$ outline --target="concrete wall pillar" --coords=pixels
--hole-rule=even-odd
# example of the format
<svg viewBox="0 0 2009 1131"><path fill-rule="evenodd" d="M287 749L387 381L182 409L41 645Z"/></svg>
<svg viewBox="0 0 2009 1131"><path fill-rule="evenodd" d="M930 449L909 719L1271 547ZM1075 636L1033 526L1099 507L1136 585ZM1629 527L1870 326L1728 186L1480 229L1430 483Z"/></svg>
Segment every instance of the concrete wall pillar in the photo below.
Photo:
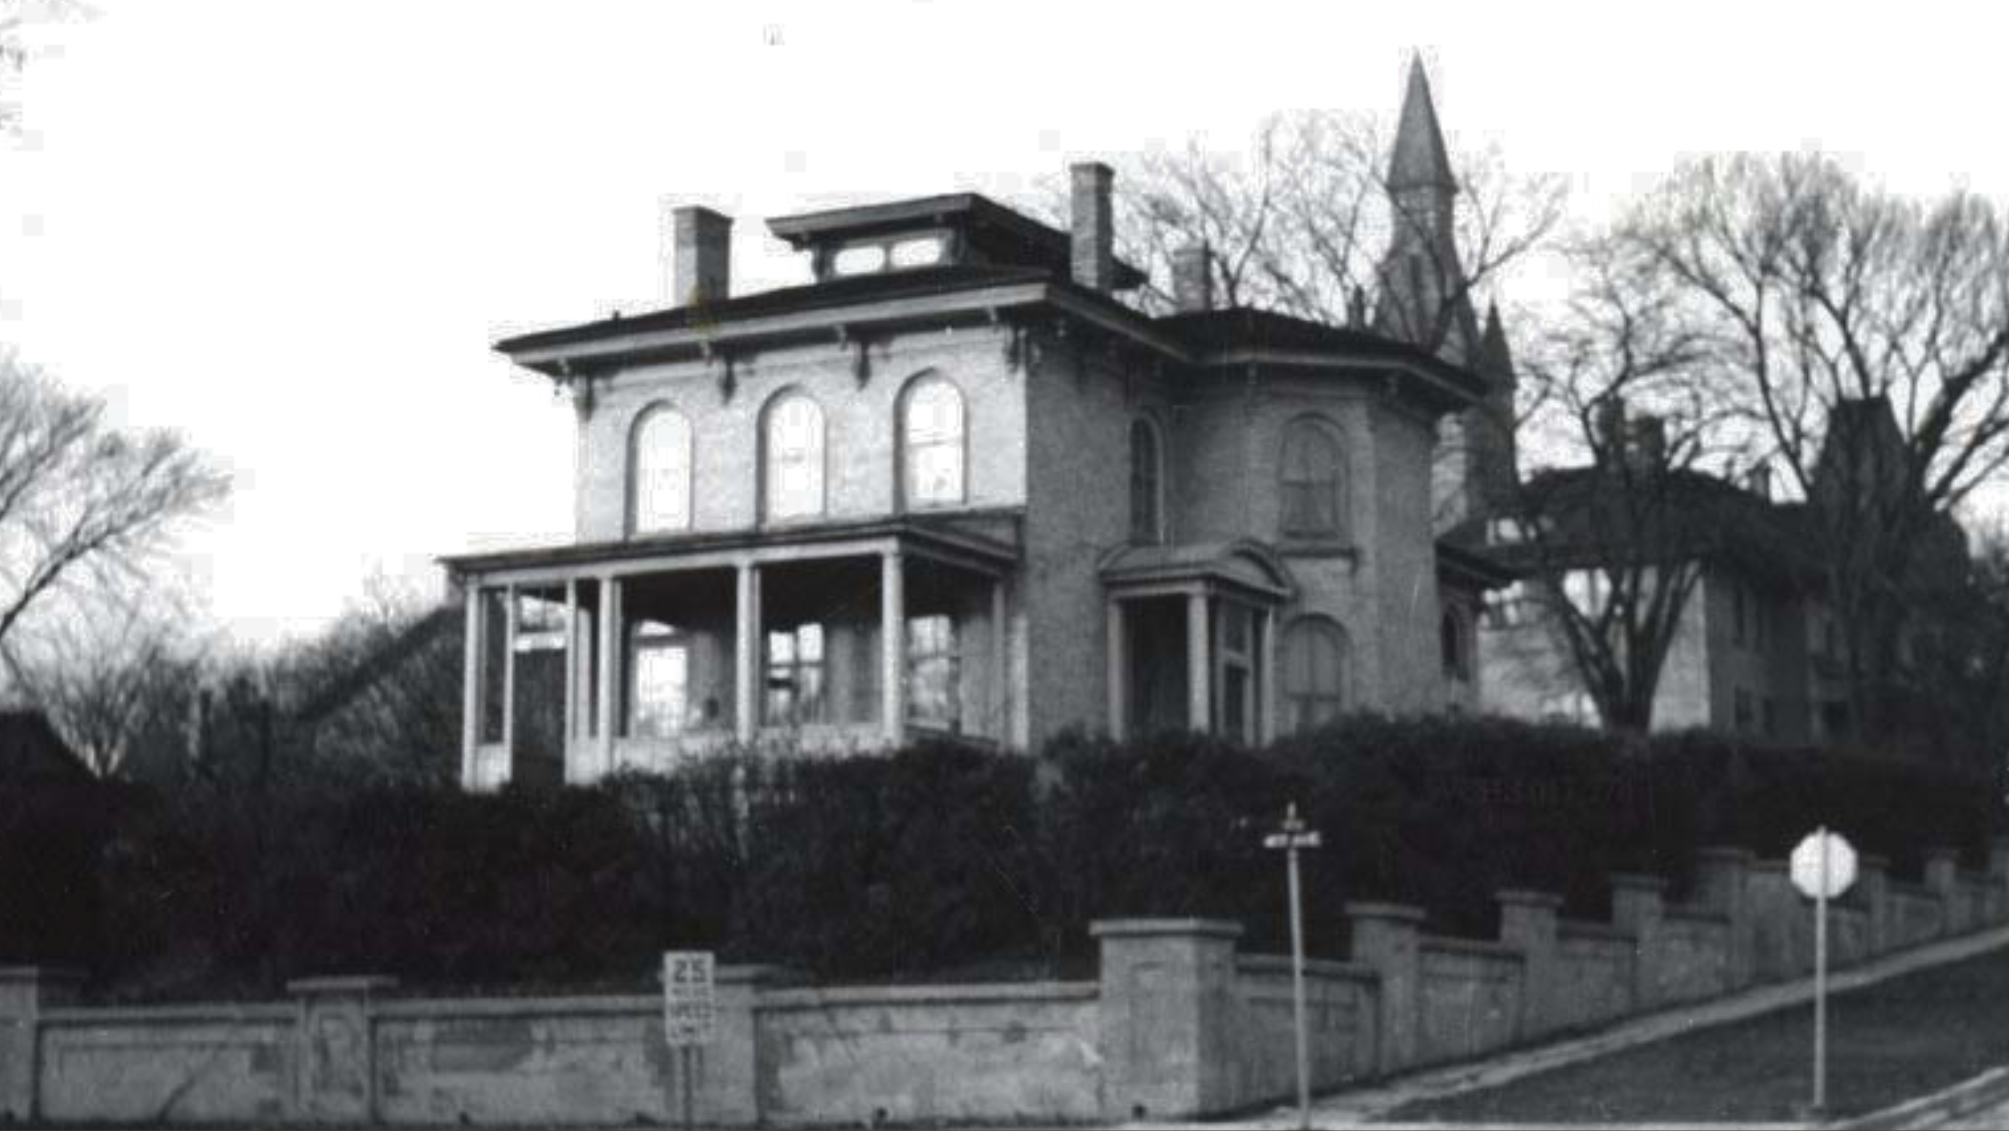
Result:
<svg viewBox="0 0 2009 1131"><path fill-rule="evenodd" d="M1422 998L1421 940L1424 911L1412 906L1382 903L1348 902L1343 911L1349 923L1353 961L1372 967L1380 976L1376 994L1378 1046L1376 1062L1383 1075L1415 1064L1419 1060Z"/></svg>
<svg viewBox="0 0 2009 1131"><path fill-rule="evenodd" d="M1887 888L1889 864L1888 858L1879 854L1863 853L1858 856L1858 878L1852 891L1845 896L1866 911L1868 918L1867 950L1872 956L1892 948L1895 942L1891 921Z"/></svg>
<svg viewBox="0 0 2009 1131"><path fill-rule="evenodd" d="M1659 1002L1659 937L1667 881L1657 875L1621 873L1609 876L1612 889L1612 918L1614 925L1634 938L1634 968L1632 1005L1633 1011L1645 1011Z"/></svg>
<svg viewBox="0 0 2009 1131"><path fill-rule="evenodd" d="M1996 838L1990 842L1988 864L1988 893L1985 900L1986 915L1990 923L1999 923L2009 919L2009 838Z"/></svg>
<svg viewBox="0 0 2009 1131"><path fill-rule="evenodd" d="M1756 855L1747 850L1729 847L1706 847L1697 852L1696 899L1703 908L1729 917L1731 948L1727 963L1730 988L1741 988L1752 983L1756 976L1755 941L1755 918L1751 912L1748 895L1748 875Z"/></svg>
<svg viewBox="0 0 2009 1131"><path fill-rule="evenodd" d="M1955 933L1960 914L1958 907L1961 897L1958 885L1958 854L1956 849L1944 845L1925 849L1924 886L1940 900L1940 935L1949 935Z"/></svg>
<svg viewBox="0 0 2009 1131"><path fill-rule="evenodd" d="M758 1126L763 1122L759 1098L760 1075L757 1008L759 995L764 989L788 984L794 977L783 968L765 965L729 965L715 968L715 1037L714 1042L693 1052L698 1086L692 1105L693 1120L700 1126ZM665 1097L665 1110L671 1123L681 1120L681 1081L674 1075L683 1071L683 1058L672 1050L670 1087Z"/></svg>
<svg viewBox="0 0 2009 1131"><path fill-rule="evenodd" d="M1227 1110L1236 1103L1232 1057L1236 1031L1236 944L1243 931L1237 923L1202 919L1135 919L1094 921L1089 929L1100 944L1100 1013L1098 1033L1103 1073L1104 1116L1113 1122L1137 1119L1185 1119Z"/></svg>
<svg viewBox="0 0 2009 1131"><path fill-rule="evenodd" d="M378 976L344 976L301 979L287 982L287 991L296 997L298 1012L295 1033L296 1092L293 1118L310 1123L356 1124L377 1122L377 1073L372 997L395 986L395 979Z"/></svg>
<svg viewBox="0 0 2009 1131"><path fill-rule="evenodd" d="M17 1123L40 1119L38 1096L40 1073L40 1028L42 1011L72 1003L83 977L78 971L50 966L0 967L0 1122Z"/></svg>
<svg viewBox="0 0 2009 1131"><path fill-rule="evenodd" d="M1500 941L1518 949L1523 957L1522 1009L1516 1036L1524 1040L1556 1028L1562 1017L1560 997L1567 989L1559 981L1557 945L1558 919L1564 901L1560 895L1528 890L1502 890L1495 895L1501 910Z"/></svg>

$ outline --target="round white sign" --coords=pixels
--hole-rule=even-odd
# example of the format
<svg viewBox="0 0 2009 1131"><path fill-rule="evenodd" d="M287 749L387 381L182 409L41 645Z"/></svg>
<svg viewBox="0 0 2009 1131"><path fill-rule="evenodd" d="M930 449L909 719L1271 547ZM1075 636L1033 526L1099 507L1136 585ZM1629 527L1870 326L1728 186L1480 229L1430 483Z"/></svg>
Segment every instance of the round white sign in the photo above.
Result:
<svg viewBox="0 0 2009 1131"><path fill-rule="evenodd" d="M1796 888L1807 898L1837 898L1848 890L1856 880L1858 872L1857 854L1847 840L1837 832L1818 830L1804 838L1792 852L1790 860L1790 877ZM1825 865L1823 869L1823 844L1825 840Z"/></svg>

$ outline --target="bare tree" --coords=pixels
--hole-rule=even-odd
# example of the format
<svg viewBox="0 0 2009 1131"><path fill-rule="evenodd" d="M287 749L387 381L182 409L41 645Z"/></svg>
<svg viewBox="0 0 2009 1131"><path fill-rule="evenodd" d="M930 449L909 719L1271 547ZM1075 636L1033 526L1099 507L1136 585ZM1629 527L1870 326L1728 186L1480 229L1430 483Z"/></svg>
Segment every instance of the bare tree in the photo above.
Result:
<svg viewBox="0 0 2009 1131"><path fill-rule="evenodd" d="M18 127L20 112L14 89L33 54L27 35L31 25L90 15L93 10L76 0L0 0L0 135Z"/></svg>
<svg viewBox="0 0 2009 1131"><path fill-rule="evenodd" d="M184 522L209 510L227 495L229 479L173 432L114 429L106 420L106 406L100 399L67 391L6 352L0 352L0 648L24 616L61 587L136 588L152 553L164 547Z"/></svg>
<svg viewBox="0 0 2009 1131"><path fill-rule="evenodd" d="M1157 313L1171 308L1173 257L1183 247L1204 243L1213 251L1214 292L1226 306L1257 306L1338 325L1363 319L1366 301L1411 286L1412 263L1387 256L1400 225L1433 225L1421 202L1390 183L1388 135L1369 118L1329 111L1301 111L1271 115L1258 126L1244 152L1230 154L1208 150L1195 139L1179 150L1146 152L1119 164L1124 191L1116 193L1118 252L1150 277L1133 301ZM1446 300L1432 304L1428 322L1395 326L1402 337L1435 351L1455 328L1450 311L1470 307L1479 291L1548 238L1563 218L1564 191L1560 178L1511 175L1496 150L1460 156L1451 216L1453 240L1419 241L1427 285ZM1052 185L1034 207L1053 219L1066 214L1065 187Z"/></svg>
<svg viewBox="0 0 2009 1131"><path fill-rule="evenodd" d="M1927 572L1961 568L1954 509L2009 461L2009 229L1997 205L1959 190L1928 206L1865 184L1833 160L1813 154L1769 159L1742 155L1687 164L1639 208L1626 229L1630 245L1681 290L1690 316L1707 339L1712 360L1734 378L1726 406L1763 439L1787 469L1818 530L1825 596L1843 635L1853 718L1868 738L1884 736L1898 724L1884 707L1907 681L1903 642L1907 595Z"/></svg>
<svg viewBox="0 0 2009 1131"><path fill-rule="evenodd" d="M18 632L0 648L0 663L21 695L46 713L54 727L101 778L123 774L134 751L150 737L179 731L185 719L188 689L195 684L199 663L194 644L186 632L180 603L156 589L142 594L102 594L65 604L60 616L40 618L31 631Z"/></svg>
<svg viewBox="0 0 2009 1131"><path fill-rule="evenodd" d="M1662 671L1708 560L1746 507L1739 491L1696 469L1721 420L1716 383L1704 365L1703 342L1681 320L1677 295L1607 235L1577 241L1566 254L1578 287L1522 358L1523 412L1516 428L1553 456L1588 458L1579 466L1538 470L1521 483L1505 512L1492 518L1490 542L1523 571L1528 618L1501 639L1501 647L1561 657L1560 678L1588 696L1606 726L1640 732L1649 729Z"/></svg>

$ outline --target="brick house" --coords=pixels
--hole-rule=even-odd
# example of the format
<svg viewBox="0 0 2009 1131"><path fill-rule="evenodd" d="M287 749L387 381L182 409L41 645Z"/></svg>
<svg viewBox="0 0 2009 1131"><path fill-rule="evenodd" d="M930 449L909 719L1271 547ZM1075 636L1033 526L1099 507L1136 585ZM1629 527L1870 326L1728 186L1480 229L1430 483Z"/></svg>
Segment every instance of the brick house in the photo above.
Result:
<svg viewBox="0 0 2009 1131"><path fill-rule="evenodd" d="M1176 311L1152 317L1119 300L1144 277L1114 254L1111 170L1092 162L1072 167L1070 226L1064 232L976 194L944 195L769 219L769 231L809 258L810 284L735 296L727 278L731 219L697 207L673 212L673 307L504 339L496 349L568 391L577 414L576 537L567 545L445 559L467 603L463 782L479 789L513 779L584 781L620 767L661 768L690 750L776 741L817 749L878 746L926 733L1025 749L1070 726L1126 735L1188 726L1255 743L1356 707L1415 713L1478 703L1472 633L1484 589L1505 579L1485 558L1437 541L1433 517L1433 458L1442 424L1499 398L1479 369L1409 344L1387 325L1342 327L1212 303L1207 249L1182 252L1175 268ZM1405 107L1390 191L1447 194L1447 171L1404 177L1406 153L1443 154L1425 86L1421 111Z"/></svg>
<svg viewBox="0 0 2009 1131"><path fill-rule="evenodd" d="M1651 488L1663 540L1649 549L1700 573L1675 627L1654 696L1653 730L1705 728L1781 743L1830 743L1855 737L1845 637L1824 593L1824 577L1817 557L1823 525L1812 511L1831 497L1856 494L1887 473L1849 464L1901 469L1904 443L1890 403L1881 397L1840 401L1814 468L1810 501L1776 498L1770 469L1760 464L1735 480L1691 469L1661 468ZM1494 558L1525 576L1488 594L1480 633L1485 711L1529 718L1563 718L1595 725L1599 716L1556 630L1542 576L1560 576L1568 599L1579 609L1595 608L1606 582L1600 572L1635 560L1618 540L1623 523L1596 523L1598 466L1542 470L1528 479L1527 492L1565 501L1542 512L1540 521L1556 524L1539 550L1522 540L1522 520L1495 515L1466 520L1446 539ZM1914 561L1921 585L1963 576L1966 539L1952 518L1929 515L1920 524L1926 544ZM1660 422L1649 415L1627 421L1622 402L1609 403L1603 445L1616 458L1632 458L1637 448L1659 444ZM1934 628L1926 616L1913 612L1901 630L1905 655L1925 647ZM1664 462L1655 454L1639 457L1646 468Z"/></svg>

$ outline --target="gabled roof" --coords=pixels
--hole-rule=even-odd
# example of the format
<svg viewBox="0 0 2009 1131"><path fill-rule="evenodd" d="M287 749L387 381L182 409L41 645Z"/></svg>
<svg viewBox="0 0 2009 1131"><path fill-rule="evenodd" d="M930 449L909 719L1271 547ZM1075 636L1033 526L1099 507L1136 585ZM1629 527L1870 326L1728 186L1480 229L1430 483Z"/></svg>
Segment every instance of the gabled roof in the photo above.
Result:
<svg viewBox="0 0 2009 1131"><path fill-rule="evenodd" d="M1392 191L1431 186L1455 193L1457 186L1439 124L1422 58L1419 53L1412 60L1388 173L1388 187Z"/></svg>
<svg viewBox="0 0 2009 1131"><path fill-rule="evenodd" d="M1285 563L1271 548L1250 538L1230 541L1122 546L1105 557L1099 571L1104 583L1115 589L1204 581L1226 584L1277 600L1287 600L1296 593L1296 585Z"/></svg>
<svg viewBox="0 0 2009 1131"><path fill-rule="evenodd" d="M1616 471L1587 466L1537 472L1523 486L1525 520L1539 520L1546 532L1539 541L1488 541L1487 528L1495 519L1512 524L1522 521L1511 516L1477 517L1460 524L1445 534L1445 542L1466 549L1480 549L1508 567L1524 573L1534 569L1594 567L1635 552L1663 560L1715 559L1731 562L1752 574L1782 582L1806 582L1816 574L1803 504L1768 501L1713 475L1686 469L1665 470L1652 480L1618 481ZM1627 510L1635 501L1651 531L1638 531ZM1653 543L1645 547L1628 543L1635 538Z"/></svg>
<svg viewBox="0 0 2009 1131"><path fill-rule="evenodd" d="M85 764L57 734L41 711L30 709L0 709L0 788L91 785L98 781Z"/></svg>

